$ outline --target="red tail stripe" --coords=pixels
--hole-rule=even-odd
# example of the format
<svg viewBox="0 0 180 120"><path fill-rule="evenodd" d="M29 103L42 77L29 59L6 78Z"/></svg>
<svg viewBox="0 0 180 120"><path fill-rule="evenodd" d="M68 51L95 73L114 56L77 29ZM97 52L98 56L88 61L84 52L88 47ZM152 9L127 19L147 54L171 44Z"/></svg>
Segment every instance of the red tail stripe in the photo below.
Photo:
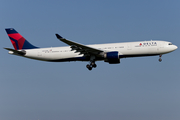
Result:
<svg viewBox="0 0 180 120"><path fill-rule="evenodd" d="M11 42L13 45L15 49L16 51L17 49L16 44L12 39Z"/></svg>
<svg viewBox="0 0 180 120"><path fill-rule="evenodd" d="M23 37L18 40L19 49L22 49L25 41L25 37L24 39Z"/></svg>
<svg viewBox="0 0 180 120"><path fill-rule="evenodd" d="M23 37L18 33L13 33L15 34L8 34L8 36L16 40L18 40Z"/></svg>
<svg viewBox="0 0 180 120"><path fill-rule="evenodd" d="M17 40L18 45L19 49L22 49L25 41L25 38L23 37L18 33L14 33L12 34L8 34L9 37L15 40ZM17 49L17 47L14 41L12 39L11 41L15 49Z"/></svg>

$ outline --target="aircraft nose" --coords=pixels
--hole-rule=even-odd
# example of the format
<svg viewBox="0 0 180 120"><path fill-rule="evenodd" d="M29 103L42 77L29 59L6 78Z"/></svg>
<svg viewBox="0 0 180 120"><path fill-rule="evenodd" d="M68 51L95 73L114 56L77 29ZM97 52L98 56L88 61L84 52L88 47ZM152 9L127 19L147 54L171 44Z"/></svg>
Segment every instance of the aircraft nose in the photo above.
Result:
<svg viewBox="0 0 180 120"><path fill-rule="evenodd" d="M178 48L175 44L174 46L175 50Z"/></svg>

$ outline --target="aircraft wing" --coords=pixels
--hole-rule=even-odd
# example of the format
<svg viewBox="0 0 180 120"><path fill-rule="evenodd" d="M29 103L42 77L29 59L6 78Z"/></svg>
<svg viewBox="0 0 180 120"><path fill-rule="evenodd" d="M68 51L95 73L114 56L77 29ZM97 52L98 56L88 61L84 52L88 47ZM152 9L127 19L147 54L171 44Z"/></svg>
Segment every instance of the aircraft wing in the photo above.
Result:
<svg viewBox="0 0 180 120"><path fill-rule="evenodd" d="M77 51L74 53L79 52L81 53L79 54L90 55L97 55L102 52L104 52L104 51L94 48L81 44L68 40L64 38L57 34L56 33L56 37L61 41L71 46L72 51L75 50Z"/></svg>

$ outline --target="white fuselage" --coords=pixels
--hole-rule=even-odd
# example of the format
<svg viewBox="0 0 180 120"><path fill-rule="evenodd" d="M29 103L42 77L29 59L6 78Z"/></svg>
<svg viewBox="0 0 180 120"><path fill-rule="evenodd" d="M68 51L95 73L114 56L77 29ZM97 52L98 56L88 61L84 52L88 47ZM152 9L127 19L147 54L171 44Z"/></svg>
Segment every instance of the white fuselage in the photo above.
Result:
<svg viewBox="0 0 180 120"><path fill-rule="evenodd" d="M177 49L177 46L173 45L169 42L165 41L156 41L152 40L154 41L145 41L135 42L117 43L103 44L87 45L87 46L105 51L105 52L118 51L119 55L120 58L129 57L148 56L156 55L160 55L168 53L173 51ZM33 59L41 60L46 61L52 61L56 62L67 61L89 61L89 58L87 58L82 54L79 55L79 53L71 50L70 46L66 46L68 47L55 47L47 48L29 49L25 49L26 53L24 56L25 57ZM98 58L95 60L103 60L103 58Z"/></svg>

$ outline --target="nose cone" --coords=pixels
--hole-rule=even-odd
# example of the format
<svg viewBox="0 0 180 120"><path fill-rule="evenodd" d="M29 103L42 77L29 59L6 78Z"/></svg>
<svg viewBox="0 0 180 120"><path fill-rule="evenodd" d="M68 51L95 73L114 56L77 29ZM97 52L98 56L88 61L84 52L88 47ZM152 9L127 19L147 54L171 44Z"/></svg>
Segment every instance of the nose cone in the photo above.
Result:
<svg viewBox="0 0 180 120"><path fill-rule="evenodd" d="M169 48L168 51L170 52L175 51L178 47L175 45L169 45L168 48Z"/></svg>
<svg viewBox="0 0 180 120"><path fill-rule="evenodd" d="M178 48L175 44L174 46L174 50L176 50Z"/></svg>

